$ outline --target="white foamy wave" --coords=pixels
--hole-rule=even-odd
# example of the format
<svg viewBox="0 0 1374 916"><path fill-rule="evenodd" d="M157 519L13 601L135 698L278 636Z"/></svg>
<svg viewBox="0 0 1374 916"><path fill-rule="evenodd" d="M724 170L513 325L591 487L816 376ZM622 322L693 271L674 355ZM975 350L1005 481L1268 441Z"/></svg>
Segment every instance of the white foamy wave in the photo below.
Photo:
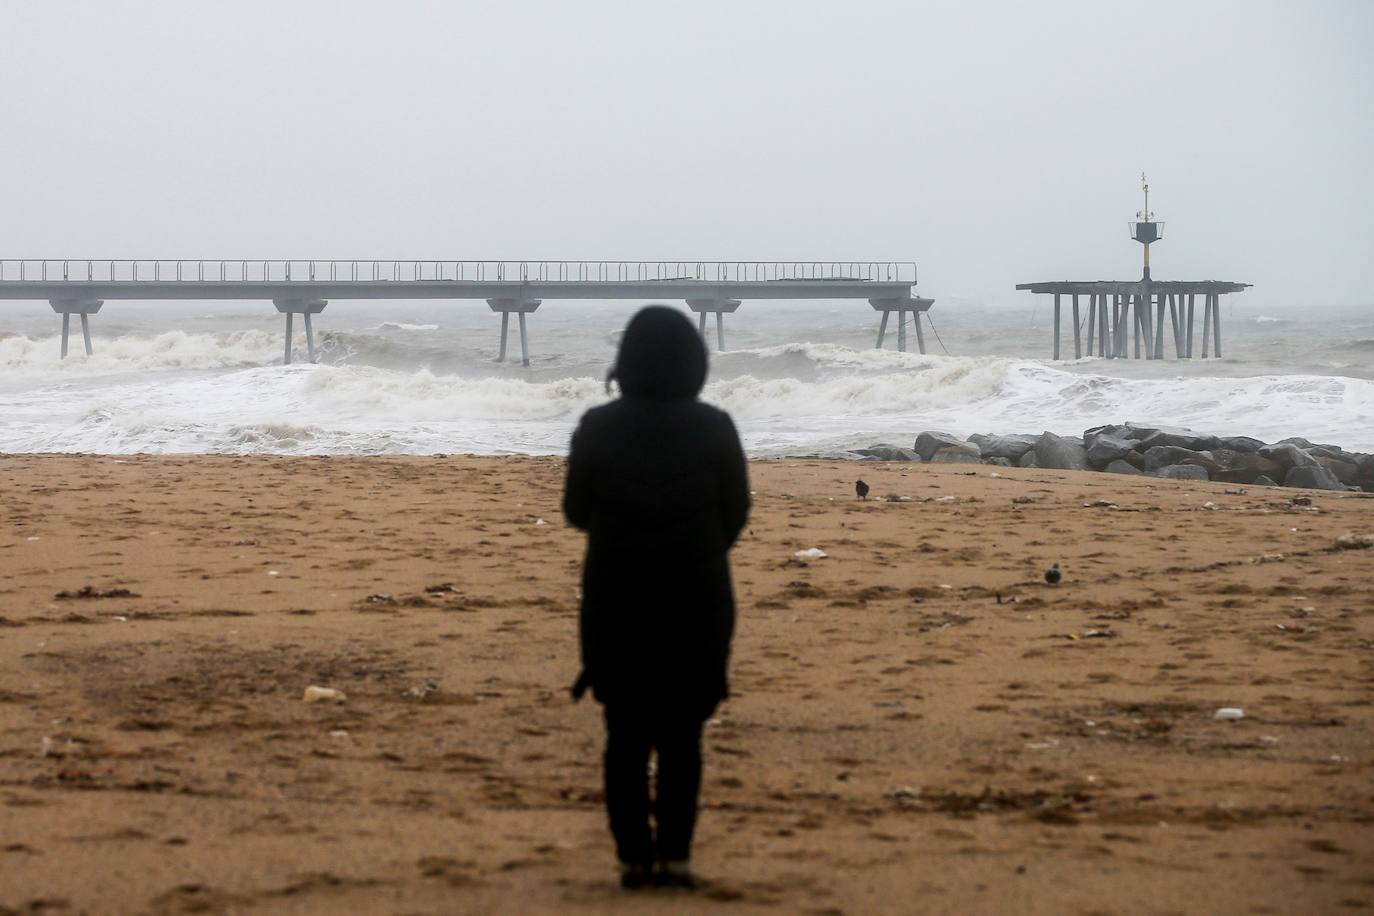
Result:
<svg viewBox="0 0 1374 916"><path fill-rule="evenodd" d="M1024 361L1011 371L995 396L943 414L953 432L1049 431L1076 435L1089 426L1122 421L1184 426L1221 435L1250 435L1272 442L1295 434L1356 449L1374 449L1374 382L1356 378L1290 375L1240 378L1180 377L1165 379L1126 379L1066 372L1041 364Z"/></svg>
<svg viewBox="0 0 1374 916"><path fill-rule="evenodd" d="M73 376L126 372L186 369L215 369L262 365L282 360L281 337L261 330L240 330L220 333L192 333L173 331L152 335L124 335L108 339L99 339L93 356L85 356L79 331L71 337L71 357L61 359L59 337L33 339L23 336L0 338L0 374L50 372Z"/></svg>
<svg viewBox="0 0 1374 916"><path fill-rule="evenodd" d="M16 392L0 399L7 421L0 425L0 451L130 453L430 453L440 451L540 453L562 449L574 421L586 407L606 398L600 381L588 378L533 383L521 379L436 376L425 370L405 373L367 367L297 365L289 367L253 368L224 373L76 387L63 383Z"/></svg>
<svg viewBox="0 0 1374 916"><path fill-rule="evenodd" d="M1253 319L1255 323L1259 324L1268 323L1277 323L1286 321L1287 319L1277 317L1263 316L1258 316Z"/></svg>
<svg viewBox="0 0 1374 916"><path fill-rule="evenodd" d="M394 423L413 421L451 421L467 419L504 420L550 419L578 413L606 398L603 383L593 378L570 378L541 383L503 377L469 378L436 375L427 370L403 373L368 367L340 367L318 366L301 374L301 397L328 415L387 418Z"/></svg>
<svg viewBox="0 0 1374 916"><path fill-rule="evenodd" d="M388 321L384 321L376 326L368 329L372 331L385 331L389 330L412 331L434 331L439 329L439 325L435 324L411 324L402 322Z"/></svg>
<svg viewBox="0 0 1374 916"><path fill-rule="evenodd" d="M923 369L935 365L940 358L886 349L857 349L837 344L793 343L778 346L726 352L713 356L712 373L716 378L747 374L762 378L789 377L804 380L829 374L901 372Z"/></svg>
<svg viewBox="0 0 1374 916"><path fill-rule="evenodd" d="M757 419L795 417L837 417L883 414L909 415L976 404L1000 393L1022 362L996 358L910 357L903 354L889 354L903 357L905 372L880 371L894 367L879 351L862 351L876 356L855 360L854 365L867 367L868 374L840 372L834 361L818 365L815 380L784 377L759 379L751 374L709 383L703 396L742 419Z"/></svg>
<svg viewBox="0 0 1374 916"><path fill-rule="evenodd" d="M1092 373L1092 364L1059 365L995 357L943 357L810 344L731 352L716 359L703 398L732 413L752 454L798 454L868 445L882 440L906 445L922 430L1079 434L1089 426L1124 421L1187 426L1221 435L1246 434L1273 441L1296 434L1358 450L1374 449L1374 381L1311 375L1117 378ZM477 377L364 365L256 365L231 369L213 361L211 371L44 376L21 386L25 373L0 374L0 451L183 452L310 454L563 452L575 422L587 408L607 399L601 380L586 374L542 380L509 367L493 367ZM243 331L235 344L215 335L185 335L159 346L150 340L122 355L112 346L110 358L127 368L143 359L158 369L185 365L204 336L217 354L238 345L244 355L261 352L264 363L280 360L275 335Z"/></svg>

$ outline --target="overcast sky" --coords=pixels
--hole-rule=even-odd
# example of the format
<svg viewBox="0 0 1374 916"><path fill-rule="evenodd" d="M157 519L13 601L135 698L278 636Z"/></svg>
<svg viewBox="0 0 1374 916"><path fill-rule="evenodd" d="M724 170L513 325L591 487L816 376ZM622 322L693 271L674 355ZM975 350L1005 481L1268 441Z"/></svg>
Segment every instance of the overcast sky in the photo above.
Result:
<svg viewBox="0 0 1374 916"><path fill-rule="evenodd" d="M0 46L0 257L822 258L889 258L918 261L923 295L1030 306L1017 281L1138 277L1141 252L1124 225L1140 206L1139 172L1150 174L1152 208L1168 226L1151 259L1157 279L1236 279L1257 285L1244 295L1253 305L1374 304L1368 276L1374 241L1374 2L863 2L420 2L411 0L78 2L5 0Z"/></svg>

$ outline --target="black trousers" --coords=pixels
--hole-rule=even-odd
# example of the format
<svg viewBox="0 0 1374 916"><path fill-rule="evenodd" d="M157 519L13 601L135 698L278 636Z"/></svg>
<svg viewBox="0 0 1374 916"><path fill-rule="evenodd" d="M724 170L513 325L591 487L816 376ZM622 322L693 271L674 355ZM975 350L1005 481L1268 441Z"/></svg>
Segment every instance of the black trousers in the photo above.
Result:
<svg viewBox="0 0 1374 916"><path fill-rule="evenodd" d="M604 762L605 795L611 829L622 864L650 864L657 860L688 860L695 826L702 767L700 743L704 719L699 716L666 715L645 710L606 706L607 739ZM654 798L651 803L648 769L651 753L657 750L657 774ZM651 810L656 824L656 832L649 827Z"/></svg>

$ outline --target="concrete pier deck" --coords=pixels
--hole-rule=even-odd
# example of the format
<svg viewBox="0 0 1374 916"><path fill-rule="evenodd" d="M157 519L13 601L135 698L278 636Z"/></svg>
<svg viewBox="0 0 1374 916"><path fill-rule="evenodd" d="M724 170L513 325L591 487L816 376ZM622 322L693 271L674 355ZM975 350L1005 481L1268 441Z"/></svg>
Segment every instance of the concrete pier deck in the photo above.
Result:
<svg viewBox="0 0 1374 916"><path fill-rule="evenodd" d="M288 332L292 314L317 315L331 299L485 299L493 311L502 314L502 357L510 313L519 315L523 361L528 366L524 319L545 299L685 301L701 316L703 334L706 314L715 313L719 347L724 348L723 316L738 308L741 300L864 299L881 312L919 313L929 308L932 300L915 298L916 266L907 261L505 261L382 260L220 260L0 259L0 300L48 300L59 314L92 314L104 300L271 300L287 317Z"/></svg>

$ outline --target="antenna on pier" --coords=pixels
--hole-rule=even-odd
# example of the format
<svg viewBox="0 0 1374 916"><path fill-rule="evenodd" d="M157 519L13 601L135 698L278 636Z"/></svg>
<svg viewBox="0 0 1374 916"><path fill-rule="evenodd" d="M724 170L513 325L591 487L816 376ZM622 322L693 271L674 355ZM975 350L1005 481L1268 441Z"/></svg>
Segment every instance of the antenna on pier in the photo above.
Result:
<svg viewBox="0 0 1374 916"><path fill-rule="evenodd" d="M1141 185L1144 196L1144 208L1136 214L1136 221L1129 223L1132 237L1143 244L1143 279L1148 281L1150 277L1149 247L1151 243L1160 240L1163 234L1163 223L1155 221L1153 212L1149 208L1149 187L1146 174L1141 172Z"/></svg>

